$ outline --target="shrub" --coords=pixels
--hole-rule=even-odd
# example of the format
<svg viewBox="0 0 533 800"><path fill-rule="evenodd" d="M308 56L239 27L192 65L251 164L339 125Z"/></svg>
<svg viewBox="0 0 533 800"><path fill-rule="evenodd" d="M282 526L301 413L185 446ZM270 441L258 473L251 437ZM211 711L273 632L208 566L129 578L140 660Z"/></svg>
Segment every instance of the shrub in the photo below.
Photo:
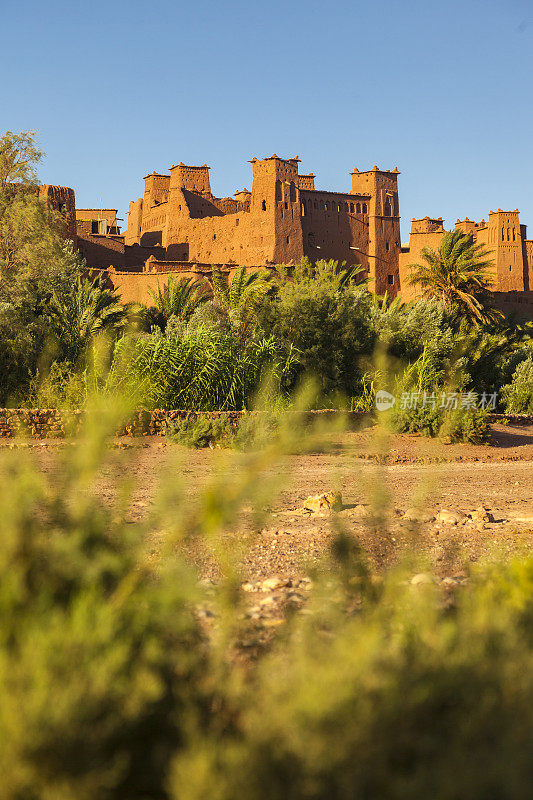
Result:
<svg viewBox="0 0 533 800"><path fill-rule="evenodd" d="M209 447L229 447L233 444L234 427L228 419L223 417L216 418L203 416L194 416L181 419L167 426L165 430L165 436L176 443L192 449L197 449Z"/></svg>
<svg viewBox="0 0 533 800"><path fill-rule="evenodd" d="M263 411L256 413L252 412L242 416L238 423L233 442L233 446L239 450L258 450L262 449L277 439L280 434L280 420L279 415Z"/></svg>
<svg viewBox="0 0 533 800"><path fill-rule="evenodd" d="M507 413L525 414L533 414L533 356L530 355L528 358L518 365L513 375L511 383L503 387L501 395L505 405L505 409Z"/></svg>
<svg viewBox="0 0 533 800"><path fill-rule="evenodd" d="M314 283L310 281L302 283L286 283L281 285L277 298L263 313L263 326L278 338L292 344L300 353L298 370L292 373L294 380L305 372L317 378L321 393L327 396L340 392L349 397L355 394L362 374L362 367L373 351L376 337L370 319L371 296L365 289L349 288L339 289L325 282Z"/></svg>
<svg viewBox="0 0 533 800"><path fill-rule="evenodd" d="M444 417L439 432L440 436L447 439L452 442L466 442L474 444L479 444L488 440L490 435L490 430L488 420L488 411L476 408L459 408L449 412Z"/></svg>
<svg viewBox="0 0 533 800"><path fill-rule="evenodd" d="M478 576L472 588L460 594L453 614L442 607L435 587L402 586L391 575L380 592L365 590L356 614L342 616L333 604L321 603L304 620L296 619L290 635L262 663L240 698L237 734L195 741L190 751L177 757L172 782L175 800L199 800L209 795L225 800L243 796L256 800L285 797L291 800L349 800L356 798L403 800L436 797L440 800L477 800L487 797L526 800L533 776L531 757L533 685L532 654L533 560ZM331 582L324 596L339 585Z"/></svg>
<svg viewBox="0 0 533 800"><path fill-rule="evenodd" d="M200 329L195 332L187 332L181 337L166 337L159 335L141 336L137 338L125 337L118 343L108 385L110 389L126 393L148 408L167 408L209 411L240 410L250 402L267 372L279 387L293 369L297 359L294 348L282 346L273 336L259 339L253 338L243 341L235 333L213 329Z"/></svg>
<svg viewBox="0 0 533 800"><path fill-rule="evenodd" d="M421 300L407 304L401 304L397 299L391 303L374 301L372 305L372 321L377 336L384 345L389 356L405 361L412 362L419 358L425 349L432 351L434 360L439 359L443 361L450 355L453 345L453 332L443 307L436 301Z"/></svg>
<svg viewBox="0 0 533 800"><path fill-rule="evenodd" d="M56 362L52 363L49 372L41 377L39 371L30 384L28 395L26 402L28 406L38 408L62 408L75 409L82 408L86 400L87 390L84 375L76 371L74 365L68 362Z"/></svg>
<svg viewBox="0 0 533 800"><path fill-rule="evenodd" d="M50 482L15 452L1 454L0 464L3 498L0 532L2 547L0 555L0 681L3 689L0 721L2 796L8 799L61 797L76 800L166 797L166 780L170 760L185 742L188 720L207 711L209 701L202 688L205 665L203 638L189 606L195 595L195 577L182 561L172 557L160 565L156 575L149 559L142 525L128 525L120 506L108 508L86 487L93 485L104 441L93 437L83 446L76 446Z"/></svg>
<svg viewBox="0 0 533 800"><path fill-rule="evenodd" d="M449 395L445 382L446 377L459 382L464 379L461 375L447 376L445 372L436 367L431 350L426 348L418 360L410 365L396 378L393 392L397 402L387 414L393 429L400 432L417 433L432 437L439 435L448 441L478 443L487 440L489 433L487 410L472 407L470 403L463 403L460 393L455 392L456 398L449 403L444 401Z"/></svg>
<svg viewBox="0 0 533 800"><path fill-rule="evenodd" d="M438 436L450 442L466 442L474 444L482 443L489 438L488 411L474 408L459 408L451 410L441 408L437 405L427 405L400 409L394 412L392 419L394 429L400 432L417 433L432 437Z"/></svg>

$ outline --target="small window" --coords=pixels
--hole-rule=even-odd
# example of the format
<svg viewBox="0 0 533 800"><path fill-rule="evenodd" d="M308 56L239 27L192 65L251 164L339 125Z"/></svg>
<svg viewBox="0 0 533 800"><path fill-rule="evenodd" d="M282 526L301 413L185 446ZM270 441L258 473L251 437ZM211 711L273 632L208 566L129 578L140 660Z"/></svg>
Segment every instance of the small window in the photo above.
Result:
<svg viewBox="0 0 533 800"><path fill-rule="evenodd" d="M284 208L287 209L288 209L288 203L286 200L284 203Z"/></svg>
<svg viewBox="0 0 533 800"><path fill-rule="evenodd" d="M394 281L393 275L391 274L389 274L388 277L388 285L393 285Z"/></svg>
<svg viewBox="0 0 533 800"><path fill-rule="evenodd" d="M390 248L390 246L388 242L386 244L386 251L388 252Z"/></svg>
<svg viewBox="0 0 533 800"><path fill-rule="evenodd" d="M362 207L362 211L364 215L365 214L367 213L367 205L365 202Z"/></svg>
<svg viewBox="0 0 533 800"><path fill-rule="evenodd" d="M511 273L512 269L512 266L509 266L509 270Z"/></svg>
<svg viewBox="0 0 533 800"><path fill-rule="evenodd" d="M350 203L350 213L354 213L354 204L352 203Z"/></svg>
<svg viewBox="0 0 533 800"><path fill-rule="evenodd" d="M236 218L236 219L235 223L237 227L239 224L239 218Z"/></svg>
<svg viewBox="0 0 533 800"><path fill-rule="evenodd" d="M287 234L286 239L287 244L289 244L290 240L290 238Z"/></svg>
<svg viewBox="0 0 533 800"><path fill-rule="evenodd" d="M213 236L213 240L216 240L216 233L214 233Z"/></svg>
<svg viewBox="0 0 533 800"><path fill-rule="evenodd" d="M262 210L265 211L266 211L267 206L266 204L266 200L263 200L262 203Z"/></svg>

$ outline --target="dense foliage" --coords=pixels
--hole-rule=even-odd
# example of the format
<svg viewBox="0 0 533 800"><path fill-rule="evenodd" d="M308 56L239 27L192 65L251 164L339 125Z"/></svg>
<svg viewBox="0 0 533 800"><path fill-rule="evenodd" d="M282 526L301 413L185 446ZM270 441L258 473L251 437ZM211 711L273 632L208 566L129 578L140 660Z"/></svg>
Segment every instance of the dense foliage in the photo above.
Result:
<svg viewBox="0 0 533 800"><path fill-rule="evenodd" d="M249 408L268 372L283 403L307 375L315 377L317 389L312 404L372 410L376 390L400 385L398 375L407 374L422 356L435 372L430 390L453 389L498 395L498 409L529 409L529 368L519 366L530 357L533 325L492 313L490 304L488 255L458 230L444 235L438 251L423 251L423 264L415 266L412 277L424 297L411 303L371 296L358 269L327 260L278 266L250 273L243 266L227 272L215 266L209 281L173 278L152 292L152 305L124 305L104 279L91 276L64 236L64 220L36 197L36 167L42 155L31 132L0 136L0 404L83 404L90 392L123 390L146 406L223 410ZM442 427L442 415L425 412L398 421L400 429L417 428L426 433Z"/></svg>
<svg viewBox="0 0 533 800"><path fill-rule="evenodd" d="M475 244L472 234L464 233L460 228L443 234L437 251L425 246L422 251L422 264L412 264L410 282L421 287L425 297L441 301L447 309L472 321L488 322L496 319L497 314L488 308L492 279L490 273L491 265L490 252L480 245Z"/></svg>
<svg viewBox="0 0 533 800"><path fill-rule="evenodd" d="M207 480L195 505L176 489L177 464L165 483L155 506L143 522L129 520L131 494L118 482L115 504L103 505L94 488L98 475L113 468L100 425L66 452L58 469L47 478L19 450L3 451L0 462L4 501L0 523L0 679L3 690L0 711L0 769L5 800L64 798L68 800L139 800L268 799L286 796L294 800L404 799L437 797L443 800L494 798L521 800L529 797L533 771L531 756L533 720L533 560L477 567L451 600L430 580L413 586L406 566L379 577L372 574L355 538L335 518L331 552L316 572L305 614L291 614L253 661L242 659L253 632L244 615L226 535L244 508L254 508L254 526L261 525L264 504L272 503L281 457L300 437L299 429L274 448L247 455ZM197 583L195 572L176 548L181 541L221 555L219 582L208 590ZM198 618L206 607L215 622L208 637ZM120 463L117 474L128 475L127 463Z"/></svg>
<svg viewBox="0 0 533 800"><path fill-rule="evenodd" d="M295 362L292 348L282 348L274 337L260 337L243 340L233 330L200 329L195 332L188 332L175 336L164 336L158 333L135 337L125 337L118 343L108 382L108 388L130 397L146 408L181 408L204 411L240 409L251 399L263 381L270 377L280 386L290 373Z"/></svg>
<svg viewBox="0 0 533 800"><path fill-rule="evenodd" d="M533 414L533 354L530 354L527 358L518 365L513 375L511 383L503 387L502 394L506 411L515 414Z"/></svg>

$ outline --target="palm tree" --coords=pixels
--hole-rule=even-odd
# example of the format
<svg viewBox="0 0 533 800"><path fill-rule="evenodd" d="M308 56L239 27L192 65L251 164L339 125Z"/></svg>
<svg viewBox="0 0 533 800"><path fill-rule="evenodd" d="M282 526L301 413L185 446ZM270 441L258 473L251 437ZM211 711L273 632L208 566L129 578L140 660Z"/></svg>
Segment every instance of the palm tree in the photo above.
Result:
<svg viewBox="0 0 533 800"><path fill-rule="evenodd" d="M150 289L148 290L154 304L152 311L154 322L164 329L170 317L174 316L185 323L190 317L209 296L203 281L201 283L191 278L176 280L172 274L162 288L158 282L157 291Z"/></svg>
<svg viewBox="0 0 533 800"><path fill-rule="evenodd" d="M340 291L356 285L360 287L368 283L368 279L364 277L365 270L360 264L348 265L344 262L340 263L333 259L328 260L322 259L313 262L305 255L297 264L281 264L276 267L280 280L285 281L289 280L297 284L312 285L316 286L326 285L334 291Z"/></svg>
<svg viewBox="0 0 533 800"><path fill-rule="evenodd" d="M441 301L446 309L471 322L483 323L495 320L500 313L486 305L490 302L490 289L492 281L489 271L493 263L489 256L489 251L474 243L473 236L459 229L444 233L438 251L425 246L421 252L424 264L409 264L412 273L409 279L411 284L420 286L424 297Z"/></svg>
<svg viewBox="0 0 533 800"><path fill-rule="evenodd" d="M241 267L236 270L230 281L227 275L222 272L219 266L213 265L211 282L213 299L213 303L226 314L231 324L237 327L242 334L248 330L265 298L276 289L271 274L265 271L257 272L247 272L246 267Z"/></svg>
<svg viewBox="0 0 533 800"><path fill-rule="evenodd" d="M95 281L83 276L78 276L69 289L64 288L59 292L53 294L49 307L49 313L51 325L62 347L64 356L67 360L74 362L84 353L88 345L101 333L105 333L114 338L124 327L127 321L127 312L115 290L106 286L106 279L100 276Z"/></svg>

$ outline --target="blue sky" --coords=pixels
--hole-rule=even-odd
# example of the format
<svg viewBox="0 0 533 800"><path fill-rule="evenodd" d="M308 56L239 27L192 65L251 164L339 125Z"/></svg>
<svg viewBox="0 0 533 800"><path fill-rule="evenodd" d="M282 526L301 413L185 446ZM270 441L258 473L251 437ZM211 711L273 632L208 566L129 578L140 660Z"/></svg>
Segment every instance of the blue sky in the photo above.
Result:
<svg viewBox="0 0 533 800"><path fill-rule="evenodd" d="M124 217L128 201L142 195L142 176L151 170L164 171L175 162L210 164L212 190L221 197L251 183L250 157L276 154L302 158L301 171L315 171L317 188L347 190L352 168L399 167L402 238L407 239L411 216L443 216L448 224L466 215L479 220L492 208L519 209L533 236L533 102L533 0L425 0L351 0L273 0L269 3L203 0L184 3L165 0L75 3L61 0L2 4L0 63L4 77L0 90L0 130L36 129L47 158L39 173L43 182L73 186L79 207L117 206Z"/></svg>

